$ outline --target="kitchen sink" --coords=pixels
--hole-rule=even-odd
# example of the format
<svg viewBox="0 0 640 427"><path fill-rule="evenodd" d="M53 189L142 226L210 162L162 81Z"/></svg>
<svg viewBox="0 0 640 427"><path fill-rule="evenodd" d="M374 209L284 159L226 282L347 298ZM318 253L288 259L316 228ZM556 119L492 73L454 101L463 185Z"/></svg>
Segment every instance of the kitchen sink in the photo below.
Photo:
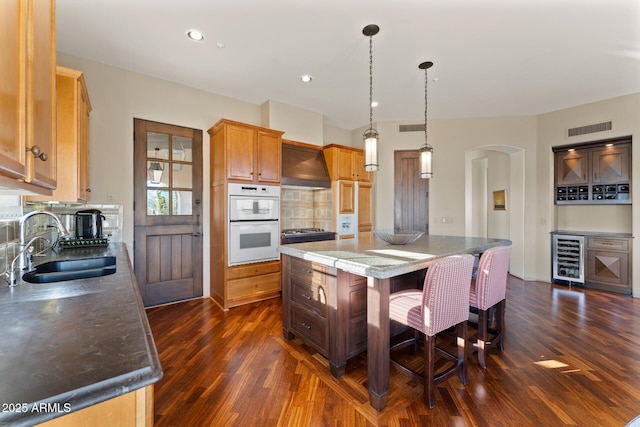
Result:
<svg viewBox="0 0 640 427"><path fill-rule="evenodd" d="M50 261L39 265L34 269L26 273L22 277L23 280L30 283L46 283L87 278L98 277L116 273L116 256L105 256L99 257L76 259L70 259Z"/></svg>

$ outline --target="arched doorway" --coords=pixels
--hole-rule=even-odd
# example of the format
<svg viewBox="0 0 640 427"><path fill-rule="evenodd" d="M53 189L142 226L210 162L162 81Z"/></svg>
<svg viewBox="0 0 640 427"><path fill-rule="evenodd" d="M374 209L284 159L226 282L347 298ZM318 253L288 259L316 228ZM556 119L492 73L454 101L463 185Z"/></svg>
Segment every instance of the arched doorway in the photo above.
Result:
<svg viewBox="0 0 640 427"><path fill-rule="evenodd" d="M496 237L507 238L512 241L512 249L510 270L511 274L521 278L525 277L524 261L525 257L524 242L524 150L517 147L501 145L486 145L467 150L465 154L465 215L465 235L482 234L482 227L487 224L485 233L486 237ZM492 166L489 161L481 160L492 152L500 152L508 156L508 171L505 179L508 184L507 201L504 212L500 212L501 216L494 220L492 229L490 215L495 215L491 196L494 190L502 190L489 187L487 174L483 175L482 167L486 167L488 171ZM480 196L476 193L483 191L487 193ZM491 236L496 232L500 236ZM508 220L508 224L501 223ZM493 171L504 173L506 171Z"/></svg>

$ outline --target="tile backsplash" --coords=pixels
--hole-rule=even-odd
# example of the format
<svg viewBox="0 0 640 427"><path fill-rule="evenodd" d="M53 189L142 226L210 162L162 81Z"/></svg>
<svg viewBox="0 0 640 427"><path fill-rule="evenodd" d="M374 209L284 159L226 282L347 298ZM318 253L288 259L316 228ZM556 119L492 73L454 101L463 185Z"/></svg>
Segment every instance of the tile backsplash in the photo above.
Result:
<svg viewBox="0 0 640 427"><path fill-rule="evenodd" d="M47 211L55 214L62 219L65 214L73 214L77 211L87 209L99 209L105 217L103 221L103 235L109 238L110 242L121 242L122 231L123 205L79 205L28 203L23 206L19 196L0 196L0 275L4 276L5 272L9 270L11 263L20 250L20 226L19 222L22 215L35 210ZM42 235L51 241L57 238L57 229L51 227L54 223L51 217L44 215L38 215L29 219L26 230L27 240L35 236ZM40 241L35 246L36 251L43 249L44 242ZM0 287L4 282L0 277Z"/></svg>
<svg viewBox="0 0 640 427"><path fill-rule="evenodd" d="M331 189L315 189L281 188L281 229L304 228L321 228L325 230L333 230L332 223L332 196Z"/></svg>

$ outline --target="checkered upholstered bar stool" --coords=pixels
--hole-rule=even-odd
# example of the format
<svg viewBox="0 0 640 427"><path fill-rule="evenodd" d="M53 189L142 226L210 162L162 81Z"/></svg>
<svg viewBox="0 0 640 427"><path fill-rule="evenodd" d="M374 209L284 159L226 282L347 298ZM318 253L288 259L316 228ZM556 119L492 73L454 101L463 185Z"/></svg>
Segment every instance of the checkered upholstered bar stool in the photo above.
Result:
<svg viewBox="0 0 640 427"><path fill-rule="evenodd" d="M502 351L504 348L503 341L505 326L506 284L511 250L511 246L499 246L488 249L481 255L478 265L476 278L472 280L470 294L470 307L478 310L478 339L474 347L477 347L479 364L486 369L486 353L490 348L495 346ZM495 326L489 325L489 312L495 305Z"/></svg>
<svg viewBox="0 0 640 427"><path fill-rule="evenodd" d="M424 374L420 374L392 359L392 362L407 372L422 379L424 384L424 400L430 409L435 406L434 392L436 384L447 379L457 372L460 380L463 384L467 384L465 358L467 335L467 323L469 312L469 293L474 259L473 255L461 255L439 259L429 266L425 277L423 290L405 290L391 294L389 311L390 319L414 329L414 337L392 346L392 350L409 345L417 345L419 334L424 334ZM436 334L456 325L457 356L436 345ZM450 361L436 373L434 363L436 351Z"/></svg>

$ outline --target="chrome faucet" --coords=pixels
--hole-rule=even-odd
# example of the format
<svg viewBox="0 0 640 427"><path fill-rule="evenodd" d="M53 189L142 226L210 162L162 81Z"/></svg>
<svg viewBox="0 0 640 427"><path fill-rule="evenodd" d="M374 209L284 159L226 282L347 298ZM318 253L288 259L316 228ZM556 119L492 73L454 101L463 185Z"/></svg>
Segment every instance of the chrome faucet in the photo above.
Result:
<svg viewBox="0 0 640 427"><path fill-rule="evenodd" d="M58 234L58 238L68 237L69 233L64 225L61 221L55 214L45 211L32 211L22 216L19 222L20 226L20 244L22 248L21 252L23 252L25 248L29 246L29 244L25 244L26 238L26 225L28 220L32 217L38 215L45 215L49 216L54 219L57 228ZM24 258L19 258L19 269L22 270L25 268L26 263Z"/></svg>
<svg viewBox="0 0 640 427"><path fill-rule="evenodd" d="M19 265L23 265L27 264L26 258L31 256L34 250L34 244L37 240L41 239L45 241L48 246L51 242L46 238L42 236L36 236L31 239L20 251L11 262L10 270L4 273L8 278L9 286L15 286L17 282L16 270L21 271L25 268L19 266L17 270L15 264L19 260ZM42 252L49 248L45 248Z"/></svg>

